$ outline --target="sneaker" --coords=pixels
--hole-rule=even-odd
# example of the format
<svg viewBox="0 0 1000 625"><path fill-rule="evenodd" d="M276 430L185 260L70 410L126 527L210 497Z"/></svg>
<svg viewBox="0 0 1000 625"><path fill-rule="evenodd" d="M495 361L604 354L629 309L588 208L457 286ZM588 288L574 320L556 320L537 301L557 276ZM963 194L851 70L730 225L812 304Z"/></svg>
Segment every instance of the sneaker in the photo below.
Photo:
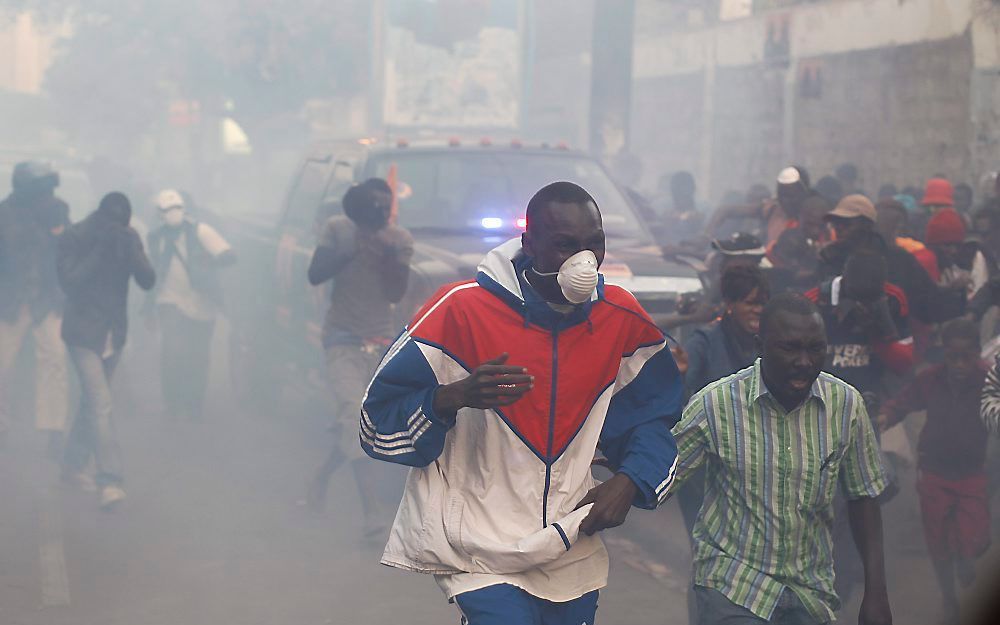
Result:
<svg viewBox="0 0 1000 625"><path fill-rule="evenodd" d="M62 481L67 485L80 490L84 492L88 492L92 493L97 492L97 486L93 477L86 473L82 472L67 474L62 474Z"/></svg>
<svg viewBox="0 0 1000 625"><path fill-rule="evenodd" d="M104 487L101 492L100 501L100 505L103 510L110 511L117 507L126 497L126 493L120 486L110 485Z"/></svg>

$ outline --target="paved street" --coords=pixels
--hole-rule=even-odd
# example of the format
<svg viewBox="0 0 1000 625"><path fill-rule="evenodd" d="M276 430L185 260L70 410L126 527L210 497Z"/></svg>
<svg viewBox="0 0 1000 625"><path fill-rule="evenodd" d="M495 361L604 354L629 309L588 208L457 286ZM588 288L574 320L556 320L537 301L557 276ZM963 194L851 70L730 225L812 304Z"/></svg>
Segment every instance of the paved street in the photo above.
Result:
<svg viewBox="0 0 1000 625"><path fill-rule="evenodd" d="M23 412L0 460L0 620L3 625L315 625L349 623L457 624L457 612L447 604L431 579L378 566L376 550L359 547L360 526L353 481L340 471L331 491L329 512L313 517L296 505L309 470L322 458L327 439L322 418L293 407L280 414L254 414L234 410L218 382L211 394L207 419L204 423L170 422L161 416L156 405L127 413L129 402L156 396L154 383L133 369L125 375L131 384L128 394L119 389L119 430L126 461L128 501L115 515L99 512L93 495L60 487L55 466L45 459L45 441L31 429ZM633 512L628 531L610 531L613 563L611 586L601 595L601 623L631 625L685 622L686 544L676 508L671 504L656 513ZM924 558L910 484L887 511L887 534L896 528L912 537L910 553L891 538L889 556L896 623L915 625L933 622L936 601L929 566ZM652 558L638 544L652 545ZM854 614L857 598L847 609Z"/></svg>

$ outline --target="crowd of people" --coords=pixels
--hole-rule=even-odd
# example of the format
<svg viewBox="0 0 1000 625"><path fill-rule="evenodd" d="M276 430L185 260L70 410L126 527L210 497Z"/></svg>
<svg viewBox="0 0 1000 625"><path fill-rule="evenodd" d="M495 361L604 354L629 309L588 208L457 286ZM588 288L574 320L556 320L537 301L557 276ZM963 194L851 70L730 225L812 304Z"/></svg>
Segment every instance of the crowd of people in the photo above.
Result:
<svg viewBox="0 0 1000 625"><path fill-rule="evenodd" d="M677 493L690 535L694 560L691 623L828 623L855 588L863 589L859 623L891 623L884 560L880 506L899 492L899 472L908 466L881 447L881 436L914 412L927 412L917 451L917 486L928 551L940 586L945 623L959 618L958 586L973 583L975 561L991 544L985 430L998 427L1000 362L990 363L1000 292L996 263L1000 202L996 181L974 214L970 195L940 176L928 180L919 198L885 184L874 202L859 187L857 169L847 164L812 187L807 169L795 165L779 171L773 198L753 188L744 203L727 205L707 216L697 208L693 176L682 172L660 186L669 196L665 206L638 200L667 257L705 256L702 299L653 320L628 293L603 282L598 271L605 251L599 206L582 187L559 182L541 189L527 205L527 233L487 254L474 281L442 287L391 345L362 396L360 440L369 457L413 467L381 563L432 575L469 624L592 622L607 573L606 553L592 535L623 523L630 506L654 507ZM595 455L614 476L595 486L589 467ZM667 329L686 336L683 345L668 346ZM731 221L739 228L719 235Z"/></svg>
<svg viewBox="0 0 1000 625"><path fill-rule="evenodd" d="M805 167L787 167L778 174L774 197L759 197L759 186L749 191L746 203L728 203L703 219L704 227L688 238L660 237L667 256L704 253L711 247L705 283L722 286L687 314L662 320L687 336L675 353L685 375L685 391L696 399L718 379L742 371L761 355L752 337L759 334L761 314L770 297L799 293L815 305L824 326L827 345L823 369L860 392L877 436L917 412L927 413L917 446L917 488L927 548L939 583L946 622L955 622L959 609L957 584L968 587L974 580L973 562L990 546L989 493L986 462L987 426L996 427L998 385L997 326L1000 187L995 173L983 178L983 199L974 205L971 185L954 185L942 175L928 179L922 192L885 183L873 200L858 187L858 169L847 163L812 186ZM675 207L688 214L694 187L689 173L682 172L672 177L672 197L648 215L665 233L677 216ZM701 483L688 483L678 493L689 529L699 508L708 504ZM858 570L849 561L854 554L837 544L838 594L849 595ZM882 452L888 483L880 500L890 499L898 489L896 471L904 470L905 462L892 451ZM734 221L738 230L725 230Z"/></svg>
<svg viewBox="0 0 1000 625"><path fill-rule="evenodd" d="M399 332L392 311L408 291L414 238L393 220L393 187L378 178L350 187L337 214L322 224L305 280L314 286L334 281L322 334L336 441L309 483L305 503L321 510L332 474L346 462L356 478L368 540L384 539L387 511L370 458L411 467L381 563L432 575L469 625L593 623L609 560L598 532L623 524L631 507L655 508L676 495L690 536L693 556L691 622L822 624L833 620L843 597L862 587L859 623L890 624L880 506L899 492L899 471L912 470L881 443L912 413L927 412L916 451L917 486L926 541L948 620L959 613L958 588L974 581L974 562L991 544L986 434L1000 432L1000 266L1000 185L995 178L977 206L970 188L933 176L922 191L885 184L873 200L860 189L858 168L846 164L813 185L805 167L791 165L778 172L773 194L759 185L711 213L696 199L695 178L684 171L661 181L662 196L641 205L666 257L703 256L703 292L668 315L651 317L627 290L603 282L605 239L600 208L585 188L560 181L541 188L526 206L526 232L487 253L474 280L443 286ZM185 195L166 188L150 202L161 222L152 230L133 218L131 201L118 191L107 194L93 213L74 225L57 194L58 173L31 161L15 167L12 194L0 204L0 444L6 438L14 363L29 333L34 339L37 391L35 415L67 482L98 491L100 506L111 510L125 498L121 458L114 427L111 379L125 347L130 307L162 332L160 372L165 415L201 419L212 337L224 301L218 271L236 262L236 253L216 228L192 215ZM73 363L81 386L80 406L69 419L67 362ZM148 292L140 306L129 305L129 282ZM608 480L594 481L594 463L612 472Z"/></svg>
<svg viewBox="0 0 1000 625"><path fill-rule="evenodd" d="M216 270L236 261L234 252L215 228L186 214L186 201L180 192L167 188L150 202L162 222L153 230L133 215L132 201L120 191L106 194L92 213L78 223L70 224L68 205L56 195L60 174L46 163L27 161L14 166L11 194L0 203L0 448L7 444L17 363L30 333L37 371L33 377L36 427L47 433L49 455L60 464L63 482L97 494L101 508L113 511L125 498L123 466L113 415L112 379L125 351L130 311L143 313L149 327L163 329L160 343L163 402L167 416L200 419L207 383L212 329L223 297ZM71 419L68 362L73 362L79 384L79 404ZM129 291L132 280L147 293L144 304L134 306ZM146 244L139 231L149 232Z"/></svg>

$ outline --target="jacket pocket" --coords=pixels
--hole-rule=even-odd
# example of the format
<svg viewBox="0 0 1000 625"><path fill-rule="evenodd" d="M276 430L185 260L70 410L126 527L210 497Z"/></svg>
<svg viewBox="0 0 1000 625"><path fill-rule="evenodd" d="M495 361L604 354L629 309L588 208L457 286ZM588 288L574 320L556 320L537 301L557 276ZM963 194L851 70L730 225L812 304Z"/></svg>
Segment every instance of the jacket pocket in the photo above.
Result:
<svg viewBox="0 0 1000 625"><path fill-rule="evenodd" d="M558 559L570 549L580 536L580 525L594 504L588 505L572 512L544 528L516 540L508 541L489 537L476 530L476 519L471 517L469 509L461 497L453 494L446 502L444 513L445 536L448 542L464 561L469 572L493 574L513 574L542 566Z"/></svg>

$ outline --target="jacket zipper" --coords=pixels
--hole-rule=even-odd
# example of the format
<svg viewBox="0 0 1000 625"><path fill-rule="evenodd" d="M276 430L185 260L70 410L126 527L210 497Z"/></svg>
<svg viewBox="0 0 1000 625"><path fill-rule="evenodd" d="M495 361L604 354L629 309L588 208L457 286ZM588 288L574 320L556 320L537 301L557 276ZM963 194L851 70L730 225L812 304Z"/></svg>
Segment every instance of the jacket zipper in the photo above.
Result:
<svg viewBox="0 0 1000 625"><path fill-rule="evenodd" d="M548 527L547 512L547 502L551 484L552 462L552 451L556 413L558 369L558 346L559 326L558 322L553 330L552 341L552 363L548 438L546 452L546 472L543 499L542 516L543 528Z"/></svg>

